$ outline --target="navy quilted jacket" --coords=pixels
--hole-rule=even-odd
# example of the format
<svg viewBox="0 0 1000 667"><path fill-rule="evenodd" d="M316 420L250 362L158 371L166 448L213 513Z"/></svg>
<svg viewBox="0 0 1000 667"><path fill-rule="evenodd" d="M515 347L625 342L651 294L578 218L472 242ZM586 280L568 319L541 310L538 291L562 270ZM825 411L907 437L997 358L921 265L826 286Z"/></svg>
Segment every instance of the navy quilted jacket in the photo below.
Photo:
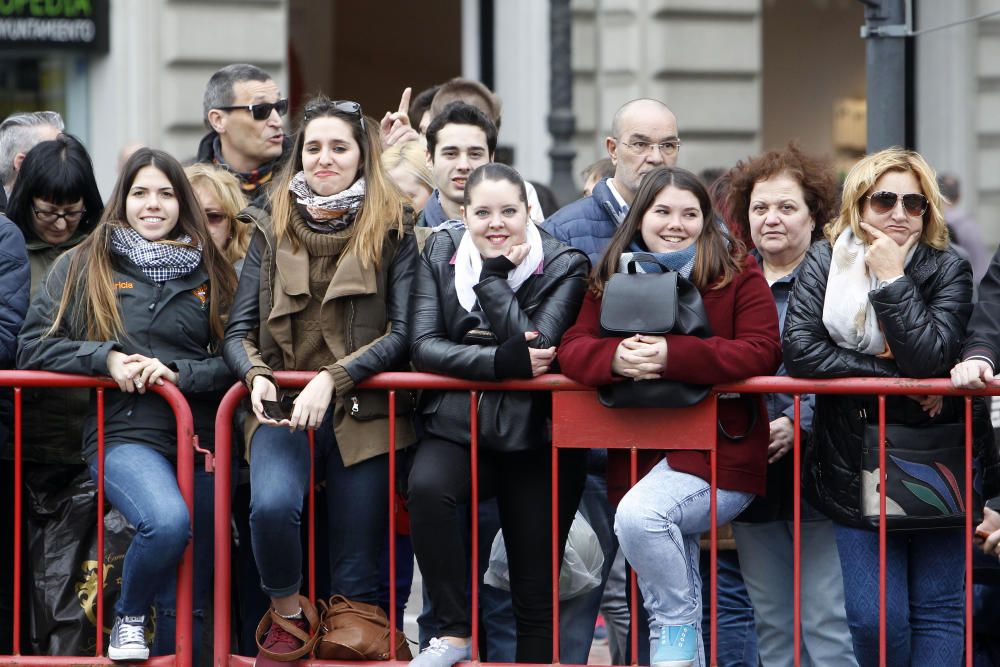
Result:
<svg viewBox="0 0 1000 667"><path fill-rule="evenodd" d="M605 179L595 185L592 195L568 204L559 210L544 222L543 228L558 240L585 252L588 256L592 265L596 266L602 253L609 243L617 227L625 217L625 212L619 205L617 200L609 188Z"/></svg>

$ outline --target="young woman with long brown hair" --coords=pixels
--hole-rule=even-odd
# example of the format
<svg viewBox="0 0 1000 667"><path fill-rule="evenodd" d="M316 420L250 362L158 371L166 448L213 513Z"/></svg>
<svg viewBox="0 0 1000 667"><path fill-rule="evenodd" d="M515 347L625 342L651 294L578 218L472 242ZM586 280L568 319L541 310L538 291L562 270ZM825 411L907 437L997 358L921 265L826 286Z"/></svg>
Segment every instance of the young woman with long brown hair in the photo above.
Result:
<svg viewBox="0 0 1000 667"><path fill-rule="evenodd" d="M230 385L233 379L218 351L224 331L224 318L236 288L235 273L210 239L204 215L179 163L165 152L143 148L129 158L99 223L89 237L57 260L35 296L19 340L18 367L91 375L110 375L122 391L107 394L104 413L105 454L104 459L106 497L137 530L125 557L122 584L108 655L113 660L145 660L149 654L144 632L145 620L153 600L168 605L174 594L174 571L193 530L175 478L176 422L168 403L146 389L152 384L174 383L189 399L201 444L211 446L218 392ZM97 479L97 418L93 410L85 423L82 454ZM196 579L195 607L207 601L208 577ZM206 537L195 545L208 548L207 563L211 562L210 505ZM212 501L209 483L207 498L196 492L196 506Z"/></svg>
<svg viewBox="0 0 1000 667"><path fill-rule="evenodd" d="M327 484L331 592L340 597L333 607L377 617L378 557L388 530L388 407L385 393L358 391L355 384L376 373L404 367L408 355L407 310L416 251L411 212L381 166L378 122L364 116L358 103L317 97L306 104L289 162L271 194L269 211L252 207L241 214L254 220L256 228L242 270L238 293L227 332L224 354L233 372L249 386L252 411L247 424L251 486L250 538L264 589L272 604L259 628L257 666L293 660L308 652L319 625L310 601L298 594L302 581L300 518L312 463L306 429L315 430L318 466ZM317 371L315 377L295 395L285 417L264 410L263 401L276 401L280 395L273 374L275 370ZM342 659L363 657L328 632L322 645ZM397 446L404 447L415 439L411 423L401 416L397 422Z"/></svg>

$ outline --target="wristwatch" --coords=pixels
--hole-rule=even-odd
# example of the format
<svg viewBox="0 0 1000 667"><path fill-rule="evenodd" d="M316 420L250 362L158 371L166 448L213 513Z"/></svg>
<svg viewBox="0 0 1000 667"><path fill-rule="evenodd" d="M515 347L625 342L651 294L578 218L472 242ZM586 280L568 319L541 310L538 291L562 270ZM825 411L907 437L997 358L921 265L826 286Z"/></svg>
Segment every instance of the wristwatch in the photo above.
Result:
<svg viewBox="0 0 1000 667"><path fill-rule="evenodd" d="M884 288L898 280L904 276L900 275L886 280L882 280L878 282L877 286L878 290Z"/></svg>

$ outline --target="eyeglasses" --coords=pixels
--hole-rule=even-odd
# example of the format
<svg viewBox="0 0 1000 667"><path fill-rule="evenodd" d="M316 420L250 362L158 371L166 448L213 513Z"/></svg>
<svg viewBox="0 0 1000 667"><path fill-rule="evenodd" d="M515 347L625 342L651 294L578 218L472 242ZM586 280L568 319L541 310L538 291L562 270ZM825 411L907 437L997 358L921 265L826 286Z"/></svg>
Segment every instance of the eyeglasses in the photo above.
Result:
<svg viewBox="0 0 1000 667"><path fill-rule="evenodd" d="M80 222L87 210L84 208L78 210L61 212L44 210L38 208L33 205L30 207L38 220L45 224L52 224L61 218L68 224L74 224Z"/></svg>
<svg viewBox="0 0 1000 667"><path fill-rule="evenodd" d="M895 208L898 198L902 199L903 207L906 213L911 216L920 216L924 214L928 207L928 200L923 194L915 193L911 193L900 195L894 192L884 191L877 191L867 196L872 210L878 214L884 214L889 212Z"/></svg>
<svg viewBox="0 0 1000 667"><path fill-rule="evenodd" d="M359 102L347 100L334 100L320 99L307 104L304 109L303 115L304 121L309 121L321 114L327 113L332 110L347 114L359 116L361 129L366 132L364 116Z"/></svg>
<svg viewBox="0 0 1000 667"><path fill-rule="evenodd" d="M220 224L229 220L229 216L223 212L213 211L205 211L206 218L210 224Z"/></svg>
<svg viewBox="0 0 1000 667"><path fill-rule="evenodd" d="M271 116L272 112L276 110L279 116L284 116L288 110L288 98L272 103L268 102L243 105L214 107L222 111L243 110L249 110L254 120L261 121L266 120Z"/></svg>
<svg viewBox="0 0 1000 667"><path fill-rule="evenodd" d="M678 139L658 143L654 143L643 141L637 141L629 143L624 141L619 141L620 144L625 146L636 155L645 155L654 147L659 150L661 154L668 157L675 155L678 151L682 141Z"/></svg>

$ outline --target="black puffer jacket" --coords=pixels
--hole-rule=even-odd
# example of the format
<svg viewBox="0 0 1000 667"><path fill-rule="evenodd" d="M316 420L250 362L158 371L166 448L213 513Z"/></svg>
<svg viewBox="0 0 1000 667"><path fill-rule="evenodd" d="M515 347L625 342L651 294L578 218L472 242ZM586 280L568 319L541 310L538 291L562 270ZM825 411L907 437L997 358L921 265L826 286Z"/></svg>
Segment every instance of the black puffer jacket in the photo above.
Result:
<svg viewBox="0 0 1000 667"><path fill-rule="evenodd" d="M822 320L832 250L828 240L815 243L805 258L786 313L783 341L784 363L790 376L808 378L877 377L947 377L961 350L966 325L972 310L972 278L970 265L952 250L940 251L919 243L903 278L868 294L894 359L884 359L836 346ZM839 523L861 527L859 482L864 424L878 422L877 396L817 395L812 438L804 451L803 476L804 491L815 506ZM931 420L916 402L904 396L889 396L886 400L886 423L922 425L960 421L963 411L961 398L945 398L943 412ZM997 476L997 458L986 402L974 401L974 445L984 469L987 488L994 487Z"/></svg>
<svg viewBox="0 0 1000 667"><path fill-rule="evenodd" d="M488 276L474 286L482 311L467 312L459 302L454 285L455 268L452 259L464 231L442 230L428 238L415 275L411 303L411 358L416 370L475 380L499 380L526 375L496 360L499 346L462 343L472 329L489 329L500 343L523 337L525 332L537 331L540 335L528 345L541 349L557 345L566 329L574 323L584 296L589 263L583 252L562 244L542 230L544 257L541 272L531 276L515 294L502 276ZM549 396L524 392L481 392L478 413L480 445L495 451L517 451L547 444L549 433L546 422L552 410ZM470 406L468 392L427 392L422 397L420 410L427 433L456 442L469 442Z"/></svg>

